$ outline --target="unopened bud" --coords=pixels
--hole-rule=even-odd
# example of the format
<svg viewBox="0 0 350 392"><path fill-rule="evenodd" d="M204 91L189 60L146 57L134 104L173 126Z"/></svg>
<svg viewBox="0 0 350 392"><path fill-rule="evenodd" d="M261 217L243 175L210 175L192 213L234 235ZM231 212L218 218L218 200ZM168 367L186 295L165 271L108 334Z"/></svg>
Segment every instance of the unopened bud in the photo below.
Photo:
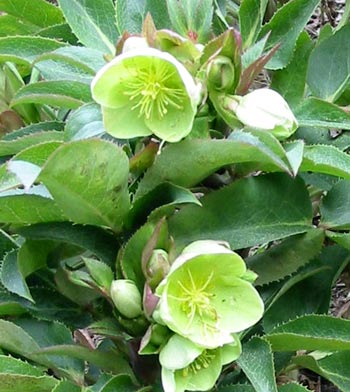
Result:
<svg viewBox="0 0 350 392"><path fill-rule="evenodd" d="M207 70L207 78L209 87L214 89L218 91L224 91L229 93L233 91L235 82L235 69L234 65L230 59L224 56L216 56L209 64Z"/></svg>
<svg viewBox="0 0 350 392"><path fill-rule="evenodd" d="M120 279L118 280L114 280L111 285L111 292L110 290L111 297L118 311L124 316L128 318L134 318L142 314L142 308L141 304L142 302L141 295L138 289L133 281L124 279Z"/></svg>
<svg viewBox="0 0 350 392"><path fill-rule="evenodd" d="M162 249L155 249L152 254L147 266L147 273L149 280L149 284L151 288L154 288L162 281L169 271L170 268L168 256L168 253Z"/></svg>

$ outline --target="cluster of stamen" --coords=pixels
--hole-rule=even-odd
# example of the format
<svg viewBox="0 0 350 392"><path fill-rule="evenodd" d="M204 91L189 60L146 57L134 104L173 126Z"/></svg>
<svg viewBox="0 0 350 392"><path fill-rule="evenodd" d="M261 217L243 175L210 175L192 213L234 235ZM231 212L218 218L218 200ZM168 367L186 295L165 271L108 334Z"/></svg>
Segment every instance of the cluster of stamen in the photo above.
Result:
<svg viewBox="0 0 350 392"><path fill-rule="evenodd" d="M215 333L218 331L216 324L218 319L217 313L211 302L211 298L216 295L208 291L208 287L213 279L213 271L204 282L197 284L194 280L191 271L187 270L189 278L187 285L180 281L177 282L182 290L182 295L175 298L183 303L181 308L186 314L188 318L188 322L186 329L190 328L196 316L198 316L201 322L202 330L204 335Z"/></svg>
<svg viewBox="0 0 350 392"><path fill-rule="evenodd" d="M207 350L204 350L201 355L194 360L190 365L183 369L182 370L183 376L186 377L191 374L195 374L199 371L204 368L208 368L210 365L216 354L212 352Z"/></svg>
<svg viewBox="0 0 350 392"><path fill-rule="evenodd" d="M180 104L184 94L182 90L177 88L169 87L169 81L174 75L176 71L169 73L165 67L157 66L151 66L137 71L137 75L126 83L127 90L124 94L129 96L130 101L134 101L135 103L131 108L131 110L139 109L139 117L144 116L149 119L156 114L161 118L168 112L168 107L172 106L178 109L183 109Z"/></svg>

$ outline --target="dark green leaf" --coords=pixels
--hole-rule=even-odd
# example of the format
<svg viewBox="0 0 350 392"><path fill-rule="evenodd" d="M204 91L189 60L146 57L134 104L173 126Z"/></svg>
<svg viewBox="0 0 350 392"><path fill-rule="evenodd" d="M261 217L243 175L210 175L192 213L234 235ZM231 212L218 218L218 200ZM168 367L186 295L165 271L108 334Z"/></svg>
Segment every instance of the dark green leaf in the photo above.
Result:
<svg viewBox="0 0 350 392"><path fill-rule="evenodd" d="M261 38L271 31L268 41L268 47L271 48L278 44L281 45L274 57L268 63L267 68L272 69L280 69L286 66L289 62L293 53L294 47L299 35L312 15L320 0L291 0L278 10L267 24L264 25L260 33Z"/></svg>
<svg viewBox="0 0 350 392"><path fill-rule="evenodd" d="M279 280L297 271L298 269L306 264L320 253L323 244L324 236L323 230L313 229L304 234L290 237L279 244L274 246L263 252L248 258L246 261L248 267L258 274L258 278L255 282L256 285L262 285Z"/></svg>
<svg viewBox="0 0 350 392"><path fill-rule="evenodd" d="M228 186L205 196L201 200L203 207L193 206L185 207L170 219L169 228L170 234L174 237L177 248L181 248L193 241L203 239L223 240L229 242L232 248L236 249L263 243L306 231L311 227L311 207L308 194L302 181L298 178L294 180L284 174L272 174L263 176L239 180Z"/></svg>
<svg viewBox="0 0 350 392"><path fill-rule="evenodd" d="M114 54L118 36L114 18L113 2L110 0L58 0L59 4L67 21L75 35L76 35L83 44L89 48L96 49L104 53Z"/></svg>
<svg viewBox="0 0 350 392"><path fill-rule="evenodd" d="M253 337L250 341L243 345L242 355L238 358L237 362L253 385L256 392L277 392L277 387L275 379L273 360L273 355L269 343L258 337Z"/></svg>
<svg viewBox="0 0 350 392"><path fill-rule="evenodd" d="M343 129L350 130L350 115L338 106L334 104L312 97L303 101L294 111L299 124L299 126L320 127Z"/></svg>
<svg viewBox="0 0 350 392"><path fill-rule="evenodd" d="M285 98L289 105L293 108L297 107L304 97L306 86L306 74L308 67L308 62L310 53L313 46L311 39L307 33L303 31L300 35L297 41L293 57L290 63L282 70L274 71L272 79L271 88L277 91Z"/></svg>
<svg viewBox="0 0 350 392"><path fill-rule="evenodd" d="M39 377L27 375L0 374L0 379L1 391L4 392L22 391L29 392L52 392L52 390L58 382L58 380L52 377L46 376L41 376Z"/></svg>
<svg viewBox="0 0 350 392"><path fill-rule="evenodd" d="M342 180L335 184L332 188L323 199L320 210L321 214L321 222L320 222L323 227L335 229L350 229L350 180Z"/></svg>
<svg viewBox="0 0 350 392"><path fill-rule="evenodd" d="M346 350L350 350L350 320L346 320L324 315L307 315L288 322L277 327L268 334L264 336L271 344L274 351L316 350L329 351Z"/></svg>
<svg viewBox="0 0 350 392"><path fill-rule="evenodd" d="M283 159L285 159L285 152L277 140L267 133L264 134L260 133L252 134L235 130L228 140L188 140L167 146L156 159L153 165L147 172L144 177L140 182L139 187L136 193L137 198L147 193L161 183L167 181L183 187L190 187L195 185L223 166L236 163L249 162L257 162L258 164L265 164L278 169L289 172L290 169ZM191 170L187 169L191 166Z"/></svg>
<svg viewBox="0 0 350 392"><path fill-rule="evenodd" d="M240 31L242 38L244 48L249 48L253 44L254 44L261 29L262 24L268 0L243 0L240 5L239 9L239 13Z"/></svg>
<svg viewBox="0 0 350 392"><path fill-rule="evenodd" d="M348 83L350 76L350 25L346 25L328 38L323 40L312 52L309 63L307 78L308 84L313 94L327 101L334 102L341 94L345 89Z"/></svg>

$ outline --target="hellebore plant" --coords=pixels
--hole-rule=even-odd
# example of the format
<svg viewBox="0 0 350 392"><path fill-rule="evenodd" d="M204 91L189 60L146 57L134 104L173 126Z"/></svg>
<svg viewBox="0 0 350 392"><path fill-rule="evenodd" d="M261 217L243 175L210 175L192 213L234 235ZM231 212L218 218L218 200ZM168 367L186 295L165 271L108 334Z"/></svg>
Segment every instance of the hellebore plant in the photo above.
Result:
<svg viewBox="0 0 350 392"><path fill-rule="evenodd" d="M162 367L162 384L165 392L182 392L186 390L195 391L206 391L213 387L221 372L222 366L235 360L241 355L241 346L239 338L235 335L234 342L214 349L207 349L196 345L187 339L175 334L168 341L160 353L159 360Z"/></svg>
<svg viewBox="0 0 350 392"><path fill-rule="evenodd" d="M137 49L134 45L124 44L129 50L119 55L99 71L92 82L92 96L101 105L105 130L116 138L125 139L143 136L155 135L161 139L170 142L176 142L188 135L191 131L199 98L199 90L193 78L183 65L170 54L141 44Z"/></svg>
<svg viewBox="0 0 350 392"><path fill-rule="evenodd" d="M211 241L197 241L186 247L182 253L173 263L167 276L160 284L156 290L156 294L161 297L158 307L160 320L171 330L204 348L213 349L235 341L234 334L248 328L257 322L262 316L264 308L263 303L257 292L250 282L245 277L247 272L245 264L242 258L222 243Z"/></svg>

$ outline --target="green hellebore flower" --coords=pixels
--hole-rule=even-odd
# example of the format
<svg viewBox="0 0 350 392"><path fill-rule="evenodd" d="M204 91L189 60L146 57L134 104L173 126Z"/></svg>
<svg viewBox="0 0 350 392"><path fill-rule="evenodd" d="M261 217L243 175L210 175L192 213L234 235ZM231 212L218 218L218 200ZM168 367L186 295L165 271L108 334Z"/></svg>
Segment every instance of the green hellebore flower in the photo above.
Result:
<svg viewBox="0 0 350 392"><path fill-rule="evenodd" d="M241 355L241 345L237 336L234 336L234 342L215 349L207 349L196 345L187 339L175 334L169 340L160 352L159 359L162 369L161 375L163 388L165 392L182 392L186 390L195 391L206 391L213 387L221 372L222 366L235 360Z"/></svg>
<svg viewBox="0 0 350 392"><path fill-rule="evenodd" d="M199 98L199 90L191 75L181 63L168 53L152 48L145 48L141 48L127 51L118 56L99 71L92 82L92 96L102 107L103 120L106 131L115 137L123 139L154 134L165 141L176 142L188 135L191 131Z"/></svg>
<svg viewBox="0 0 350 392"><path fill-rule="evenodd" d="M113 281L112 280L111 288L110 292L112 300L116 307L119 312L124 316L128 318L134 318L140 316L142 313L142 308L141 306L142 302L141 295L137 287L133 281L125 279L118 279Z"/></svg>
<svg viewBox="0 0 350 392"><path fill-rule="evenodd" d="M246 126L254 129L271 131L277 138L282 140L287 138L295 132L298 126L297 120L287 103L281 95L275 91L267 88L255 90L242 97L235 96L239 104L233 109L238 119Z"/></svg>
<svg viewBox="0 0 350 392"><path fill-rule="evenodd" d="M167 276L156 289L156 295L160 296L157 315L168 328L197 344L206 348L215 348L234 341L233 333L241 331L253 325L262 317L264 305L256 290L249 281L245 280L246 267L242 258L222 243L214 241L196 241L184 249L183 253L174 261Z"/></svg>

